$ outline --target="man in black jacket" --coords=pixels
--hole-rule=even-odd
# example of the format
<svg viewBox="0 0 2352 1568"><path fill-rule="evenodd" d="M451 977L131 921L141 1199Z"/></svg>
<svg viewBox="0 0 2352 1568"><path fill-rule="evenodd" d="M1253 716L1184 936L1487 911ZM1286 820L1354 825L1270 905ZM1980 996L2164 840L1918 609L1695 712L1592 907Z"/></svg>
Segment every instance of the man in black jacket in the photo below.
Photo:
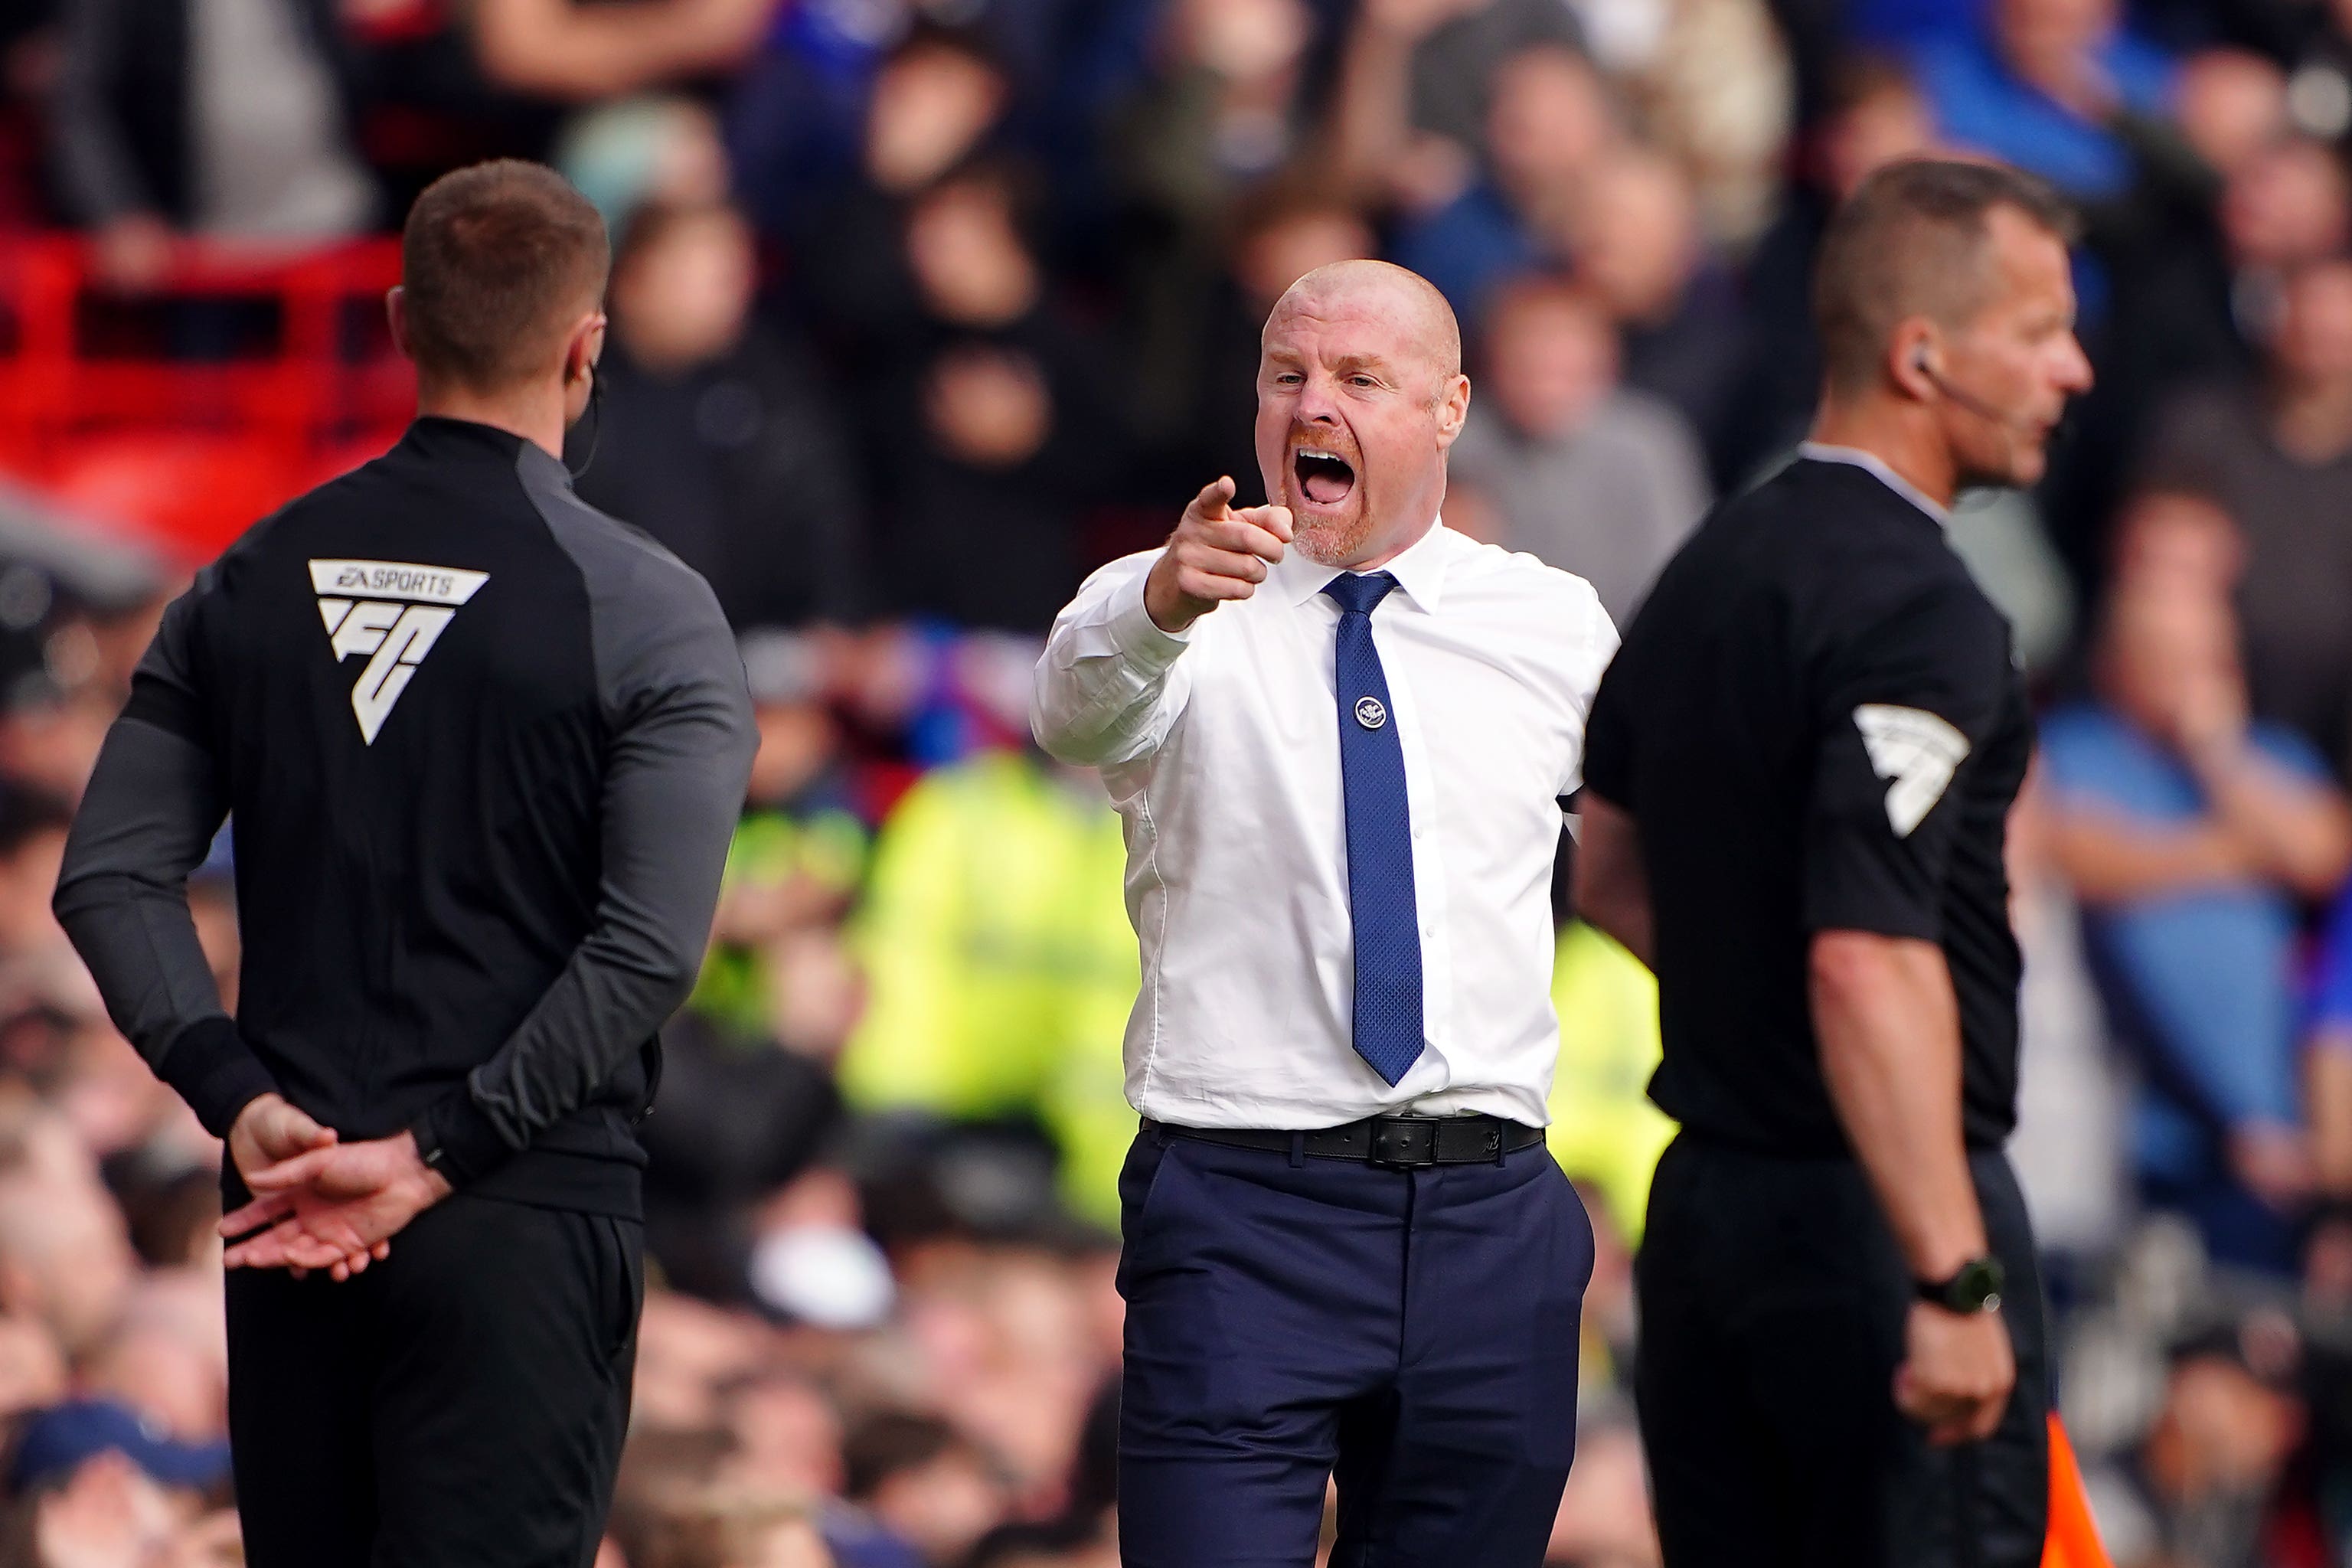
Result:
<svg viewBox="0 0 2352 1568"><path fill-rule="evenodd" d="M609 250L595 211L549 170L505 162L457 172L425 192L408 219L393 327L419 368L420 417L390 454L293 502L247 533L170 607L99 763L68 847L56 907L124 1033L229 1148L231 1420L247 1551L256 1568L373 1562L586 1566L594 1555L624 1434L641 1289L640 1150L631 1126L651 1100L657 1030L696 975L755 741L740 660L709 585L662 550L576 500L556 453L590 397ZM186 910L184 882L226 816L233 816L245 956L238 1017L224 1015Z"/></svg>

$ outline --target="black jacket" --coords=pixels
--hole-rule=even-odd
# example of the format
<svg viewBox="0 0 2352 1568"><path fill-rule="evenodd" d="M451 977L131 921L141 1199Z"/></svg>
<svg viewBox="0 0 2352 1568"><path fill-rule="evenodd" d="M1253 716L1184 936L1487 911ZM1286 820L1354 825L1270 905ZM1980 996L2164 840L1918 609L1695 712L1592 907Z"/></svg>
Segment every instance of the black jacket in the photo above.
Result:
<svg viewBox="0 0 2352 1568"><path fill-rule="evenodd" d="M562 465L535 445L484 426L425 418L386 456L309 494L250 531L170 607L101 756L71 836L55 904L123 1032L216 1133L254 1097L273 1089L351 1140L410 1129L449 1178L489 1195L634 1215L642 1156L629 1125L650 1094L654 1036L696 977L755 742L741 666L709 587L665 551L576 500ZM226 814L232 819L244 952L238 1019L224 1016L184 903L184 881Z"/></svg>

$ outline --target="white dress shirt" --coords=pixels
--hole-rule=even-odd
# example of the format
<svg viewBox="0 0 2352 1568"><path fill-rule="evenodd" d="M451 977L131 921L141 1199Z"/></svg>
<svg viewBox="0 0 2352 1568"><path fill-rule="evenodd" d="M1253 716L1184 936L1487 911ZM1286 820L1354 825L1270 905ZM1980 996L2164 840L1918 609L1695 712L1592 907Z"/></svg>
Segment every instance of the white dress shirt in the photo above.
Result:
<svg viewBox="0 0 2352 1568"><path fill-rule="evenodd" d="M1048 752L1099 769L1127 826L1127 904L1141 946L1142 988L1125 1038L1127 1095L1141 1114L1177 1125L1294 1130L1336 1125L1380 1112L1486 1113L1542 1126L1559 1041L1549 994L1555 941L1549 895L1565 796L1580 784L1585 716L1618 636L1592 589L1581 579L1447 530L1441 521L1385 568L1399 583L1370 616L1404 762L1423 969L1425 1048L1397 1086L1389 1087L1354 1050L1352 939L1334 673L1338 606L1319 591L1339 573L1290 552L1249 600L1226 603L1177 636L1160 631L1145 612L1143 584L1159 551L1127 557L1095 573L1058 618L1038 667L1032 727Z"/></svg>

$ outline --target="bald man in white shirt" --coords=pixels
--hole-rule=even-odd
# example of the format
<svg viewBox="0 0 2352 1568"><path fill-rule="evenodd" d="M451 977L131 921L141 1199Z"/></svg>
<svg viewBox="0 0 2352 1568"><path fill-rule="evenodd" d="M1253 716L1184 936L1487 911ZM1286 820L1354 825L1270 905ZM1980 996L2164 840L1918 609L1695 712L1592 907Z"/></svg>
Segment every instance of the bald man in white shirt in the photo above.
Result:
<svg viewBox="0 0 2352 1568"><path fill-rule="evenodd" d="M1127 1339L1120 1431L1120 1539L1126 1568L1310 1568L1329 1479L1340 1496L1335 1568L1538 1568L1573 1455L1579 1313L1593 1256L1586 1215L1541 1142L1559 1029L1549 998L1553 937L1548 889L1566 800L1579 785L1585 715L1617 634L1584 581L1452 532L1440 521L1446 458L1470 403L1454 314L1425 279L1380 262L1346 262L1302 278L1274 309L1264 334L1255 443L1269 504L1236 509L1230 478L1202 491L1164 548L1104 567L1060 616L1038 668L1033 727L1057 758L1098 767L1129 829L1128 904L1142 946L1143 987L1126 1036L1128 1093L1145 1121L1121 1178Z"/></svg>

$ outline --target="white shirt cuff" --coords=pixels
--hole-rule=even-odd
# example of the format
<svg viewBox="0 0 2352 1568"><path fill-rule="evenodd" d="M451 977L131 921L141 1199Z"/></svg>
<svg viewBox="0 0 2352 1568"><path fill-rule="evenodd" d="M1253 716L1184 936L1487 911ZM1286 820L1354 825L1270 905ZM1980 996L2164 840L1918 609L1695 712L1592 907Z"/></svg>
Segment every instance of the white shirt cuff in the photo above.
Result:
<svg viewBox="0 0 2352 1568"><path fill-rule="evenodd" d="M1169 668L1190 644L1190 627L1180 633L1166 632L1151 619L1146 607L1145 591L1149 572L1138 574L1118 589L1113 600L1109 628L1113 642L1131 664L1153 674Z"/></svg>

